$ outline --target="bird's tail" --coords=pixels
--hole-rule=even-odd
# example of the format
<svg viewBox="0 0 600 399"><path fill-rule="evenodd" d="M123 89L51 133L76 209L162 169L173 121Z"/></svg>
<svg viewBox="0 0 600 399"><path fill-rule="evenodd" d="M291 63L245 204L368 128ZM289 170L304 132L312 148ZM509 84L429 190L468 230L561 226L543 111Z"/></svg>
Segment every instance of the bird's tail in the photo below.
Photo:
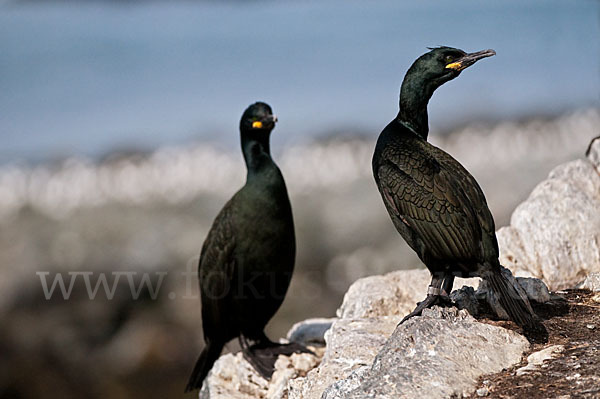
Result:
<svg viewBox="0 0 600 399"><path fill-rule="evenodd" d="M219 357L224 346L224 343L220 342L207 342L206 346L201 353L197 361L187 384L185 391L186 392L201 388L204 380L215 362Z"/></svg>
<svg viewBox="0 0 600 399"><path fill-rule="evenodd" d="M546 341L548 336L548 332L538 317L534 312L526 296L520 293L513 284L513 283L506 278L500 270L491 270L483 276L488 282L492 290L496 295L500 304L506 311L510 318L522 328L527 336L536 340Z"/></svg>

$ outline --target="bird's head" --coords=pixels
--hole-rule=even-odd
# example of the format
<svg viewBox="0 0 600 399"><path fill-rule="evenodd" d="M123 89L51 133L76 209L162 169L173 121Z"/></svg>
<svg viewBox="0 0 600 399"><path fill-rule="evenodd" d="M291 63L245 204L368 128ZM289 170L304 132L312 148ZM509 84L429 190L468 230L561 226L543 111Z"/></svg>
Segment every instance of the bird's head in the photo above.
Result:
<svg viewBox="0 0 600 399"><path fill-rule="evenodd" d="M406 74L402 83L400 95L400 111L397 117L425 139L428 133L428 126L427 105L435 90L443 84L457 77L462 71L483 58L495 55L495 51L490 49L472 53L467 53L462 50L449 47L437 47L417 59L411 66Z"/></svg>
<svg viewBox="0 0 600 399"><path fill-rule="evenodd" d="M465 69L474 64L480 59L492 56L496 54L493 49L484 50L472 53L468 53L459 49L448 47L437 47L418 58L412 65L407 74L416 75L431 84L434 89L455 78Z"/></svg>
<svg viewBox="0 0 600 399"><path fill-rule="evenodd" d="M269 132L274 128L277 118L273 113L271 108L268 104L261 102L256 102L248 107L243 114L240 123L240 129L246 131Z"/></svg>

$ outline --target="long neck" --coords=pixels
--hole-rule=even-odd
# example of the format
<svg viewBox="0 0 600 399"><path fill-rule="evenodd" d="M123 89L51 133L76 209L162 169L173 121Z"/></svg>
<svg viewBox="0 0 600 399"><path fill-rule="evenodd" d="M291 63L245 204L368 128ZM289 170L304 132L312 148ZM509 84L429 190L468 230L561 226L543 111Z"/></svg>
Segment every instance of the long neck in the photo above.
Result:
<svg viewBox="0 0 600 399"><path fill-rule="evenodd" d="M270 131L259 130L241 130L241 145L244 158L248 171L248 177L258 172L264 166L273 162L271 158L269 141Z"/></svg>
<svg viewBox="0 0 600 399"><path fill-rule="evenodd" d="M427 139L429 129L428 122L427 106L429 100L433 94L435 88L431 88L422 77L416 75L409 70L402 83L400 97L400 110L398 114L397 119L407 125L424 139Z"/></svg>

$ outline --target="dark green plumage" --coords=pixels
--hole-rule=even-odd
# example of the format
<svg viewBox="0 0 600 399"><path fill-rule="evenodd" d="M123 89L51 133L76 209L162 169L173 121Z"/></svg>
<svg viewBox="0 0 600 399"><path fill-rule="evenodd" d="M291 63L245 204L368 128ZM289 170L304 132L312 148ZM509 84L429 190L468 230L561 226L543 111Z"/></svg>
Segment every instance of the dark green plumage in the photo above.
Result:
<svg viewBox="0 0 600 399"><path fill-rule="evenodd" d="M401 89L399 114L380 134L374 154L372 163L375 180L389 214L398 231L432 273L432 280L426 300L419 304L416 309L402 321L419 314L424 308L445 300L450 292L456 275L481 277L488 280L511 318L529 332L544 334L545 329L533 312L527 299L520 296L515 288L501 275L494 221L483 193L475 179L460 163L447 153L427 142L428 128L427 105L434 91L444 83L458 76L462 70L481 59L495 54L492 49L470 54L447 46L434 49L417 59L406 74Z"/></svg>
<svg viewBox="0 0 600 399"><path fill-rule="evenodd" d="M282 345L271 342L263 332L265 326L281 305L292 277L295 257L295 234L291 208L283 176L270 155L269 137L276 121L268 104L257 102L245 111L240 122L241 144L247 168L247 182L226 204L214 221L202 248L199 264L199 277L205 347L192 373L186 391L199 388L226 342L238 336L246 357L263 376L270 377L277 354L303 350L296 345Z"/></svg>

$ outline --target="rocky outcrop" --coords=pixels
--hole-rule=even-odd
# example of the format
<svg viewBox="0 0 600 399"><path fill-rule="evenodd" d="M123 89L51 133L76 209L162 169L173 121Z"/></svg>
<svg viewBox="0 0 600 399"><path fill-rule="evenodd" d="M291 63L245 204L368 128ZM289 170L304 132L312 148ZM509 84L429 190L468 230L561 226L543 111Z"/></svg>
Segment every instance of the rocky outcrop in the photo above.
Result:
<svg viewBox="0 0 600 399"><path fill-rule="evenodd" d="M480 375L497 372L508 366L520 361L522 353L529 347L528 340L516 333L506 329L478 322L464 310L436 307L425 310L422 317L411 319L397 328L379 352L371 366L358 377L352 376L333 385L324 392L323 399L406 398L427 398L460 396L472 392Z"/></svg>
<svg viewBox="0 0 600 399"><path fill-rule="evenodd" d="M291 381L289 399L318 399L329 386L359 370L370 366L380 349L394 330L399 320L399 317L380 317L369 319L340 319L334 322L331 329L325 335L327 346L323 360L319 366L311 371L304 377Z"/></svg>
<svg viewBox="0 0 600 399"><path fill-rule="evenodd" d="M506 329L477 322L469 313L482 314L489 295L487 285L479 283L479 279L457 279L456 286L465 285L451 294L452 300L464 310L435 308L425 312L423 317L411 319L407 323L397 326L402 317L414 308L416 302L422 300L431 276L426 269L394 272L381 276L373 276L358 280L350 287L338 312L338 316L325 336L327 347L321 364L304 377L290 381L290 399L333 399L370 397L368 392L376 392L378 398L417 397L437 397L463 393L475 388L476 379L483 374L498 371L519 361L524 350L528 348L527 339ZM543 303L550 298L547 288L539 279L517 278L518 283L531 300ZM507 318L506 314L500 309L499 318Z"/></svg>
<svg viewBox="0 0 600 399"><path fill-rule="evenodd" d="M600 272L600 140L595 140L592 144L586 160L578 160L558 166L550 174L548 178L537 186L526 201L517 207L512 216L510 226L502 228L497 233L501 252L501 262L518 275L531 276L540 278L553 290L568 288L580 283L592 272Z"/></svg>
<svg viewBox="0 0 600 399"><path fill-rule="evenodd" d="M280 356L275 365L275 371L270 381L261 377L243 357L241 352L221 356L214 365L200 392L200 399L253 399L257 398L274 399L282 399L287 398L288 391L287 387L290 380L303 376L318 364L323 350L312 347L311 348L317 355L302 353L289 356Z"/></svg>
<svg viewBox="0 0 600 399"><path fill-rule="evenodd" d="M398 327L399 321L423 296L430 279L428 270L407 270L359 279L349 289L335 319L313 319L295 325L288 335L288 339L307 344L325 342L326 348L311 347L317 355L301 354L280 358L276 364L276 370L270 383L261 378L243 358L241 354L222 356L212 369L201 393L201 398L269 398L310 399L357 398L368 397L367 392L378 392L380 398L388 398L461 394L475 388L476 379L482 374L496 372L519 361L528 344L525 338L511 331L476 321L469 313L480 314L489 295L487 285L479 283L479 279L457 279L457 286L468 284L452 293L452 299L464 310L434 308ZM517 278L518 283L531 299L542 303L549 298L548 290L540 280L529 278Z"/></svg>

